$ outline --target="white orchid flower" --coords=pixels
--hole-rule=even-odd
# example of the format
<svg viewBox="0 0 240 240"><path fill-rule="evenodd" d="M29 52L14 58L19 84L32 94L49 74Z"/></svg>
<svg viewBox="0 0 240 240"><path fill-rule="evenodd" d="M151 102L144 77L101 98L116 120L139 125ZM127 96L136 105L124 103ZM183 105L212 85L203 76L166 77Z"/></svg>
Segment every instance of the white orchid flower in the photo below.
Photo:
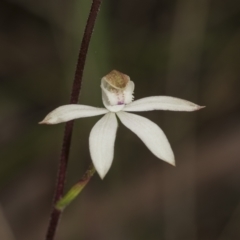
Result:
<svg viewBox="0 0 240 240"><path fill-rule="evenodd" d="M187 111L193 111L201 109L202 107L188 101L176 98L165 96L155 96L143 98L133 102L134 83L130 80L129 76L115 70L114 70L101 79L102 98L105 108L98 108L90 106L75 104L64 105L57 108L48 114L40 124L56 124L80 118L100 115L104 115L94 126L91 131L89 139L90 153L93 163L99 175L103 179L109 170L112 164L114 153L114 147L118 123L116 116L116 114L122 123L139 137L147 147L156 157L173 165L175 165L174 155L170 145L163 131L154 123L146 118L129 112L149 111L156 110Z"/></svg>

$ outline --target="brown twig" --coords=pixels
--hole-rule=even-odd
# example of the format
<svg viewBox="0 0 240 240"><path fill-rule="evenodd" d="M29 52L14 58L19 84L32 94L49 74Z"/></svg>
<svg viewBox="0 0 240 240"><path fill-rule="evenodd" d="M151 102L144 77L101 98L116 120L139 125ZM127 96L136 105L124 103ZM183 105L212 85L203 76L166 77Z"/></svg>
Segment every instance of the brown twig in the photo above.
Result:
<svg viewBox="0 0 240 240"><path fill-rule="evenodd" d="M66 123L65 128L60 159L58 174L57 179L57 183L53 202L53 206L47 231L46 240L53 240L55 236L56 230L62 211L55 208L55 206L59 199L62 197L63 193L66 175L68 161L71 142L72 133L73 129L73 121L69 121L71 122ZM92 4L82 40L79 54L76 69L75 76L72 87L70 103L73 104L77 104L81 88L83 73L84 68L88 49L89 45L96 19L102 0L92 0Z"/></svg>

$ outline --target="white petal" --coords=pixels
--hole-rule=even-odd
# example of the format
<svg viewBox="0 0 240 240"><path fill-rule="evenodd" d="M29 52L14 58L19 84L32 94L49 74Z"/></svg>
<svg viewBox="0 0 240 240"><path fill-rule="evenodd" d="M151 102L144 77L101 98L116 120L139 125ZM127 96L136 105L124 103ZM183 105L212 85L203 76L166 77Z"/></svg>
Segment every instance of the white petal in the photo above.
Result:
<svg viewBox="0 0 240 240"><path fill-rule="evenodd" d="M165 135L161 129L156 124L144 117L129 113L123 112L118 112L117 115L120 119L123 124L137 135L144 143L155 156L173 165L175 165L174 155L172 151L171 147Z"/></svg>
<svg viewBox="0 0 240 240"><path fill-rule="evenodd" d="M70 104L68 105L64 105L57 108L51 112L40 122L38 123L43 124L55 124L68 121L79 118L95 116L104 114L108 112L108 110L103 108L98 108L84 105L74 104Z"/></svg>
<svg viewBox="0 0 240 240"><path fill-rule="evenodd" d="M111 166L113 159L114 151L114 147L116 135L116 133L118 125L116 117L114 113L108 113L98 121L94 126L91 131L89 139L90 151L91 157L94 165L101 178L103 179L106 174Z"/></svg>
<svg viewBox="0 0 240 240"><path fill-rule="evenodd" d="M134 111L132 112L138 111L142 111L161 110L182 111L193 111L201 109L203 107L182 99L172 97L164 96L155 96L151 97L148 97L140 99L129 104L125 106L124 111Z"/></svg>

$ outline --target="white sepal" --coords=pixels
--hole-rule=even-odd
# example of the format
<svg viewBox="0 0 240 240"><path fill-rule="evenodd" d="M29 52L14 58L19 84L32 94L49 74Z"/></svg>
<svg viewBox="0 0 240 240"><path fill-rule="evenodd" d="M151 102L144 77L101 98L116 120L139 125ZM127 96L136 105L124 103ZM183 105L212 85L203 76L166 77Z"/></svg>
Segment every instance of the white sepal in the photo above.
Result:
<svg viewBox="0 0 240 240"><path fill-rule="evenodd" d="M93 163L96 169L96 170L102 179L103 179L106 174L111 166L113 160L114 152L114 147L116 135L116 133L118 125L115 113L108 113L98 121L94 126L91 131L89 139L90 152Z"/></svg>
<svg viewBox="0 0 240 240"><path fill-rule="evenodd" d="M165 135L161 129L156 124L144 117L129 113L123 112L122 111L117 113L117 115L120 119L123 124L138 136L153 154L157 157L173 165L175 165L175 161L173 152L169 143Z"/></svg>
<svg viewBox="0 0 240 240"><path fill-rule="evenodd" d="M98 108L84 105L74 104L70 104L68 105L64 105L57 108L48 114L39 124L55 124L65 122L79 118L81 118L95 116L104 114L108 112L108 110L103 108Z"/></svg>
<svg viewBox="0 0 240 240"><path fill-rule="evenodd" d="M160 110L181 111L195 111L200 109L204 107L197 105L193 103L192 102L177 98L165 96L154 96L152 97L148 97L137 100L125 106L123 110L132 112L139 111L145 111Z"/></svg>

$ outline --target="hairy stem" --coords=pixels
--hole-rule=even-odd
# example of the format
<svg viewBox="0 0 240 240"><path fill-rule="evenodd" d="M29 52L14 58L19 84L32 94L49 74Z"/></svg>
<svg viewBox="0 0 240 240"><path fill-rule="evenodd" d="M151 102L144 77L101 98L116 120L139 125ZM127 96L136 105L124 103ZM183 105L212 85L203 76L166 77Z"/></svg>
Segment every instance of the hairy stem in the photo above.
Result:
<svg viewBox="0 0 240 240"><path fill-rule="evenodd" d="M62 211L57 209L55 206L60 199L63 195L63 193L66 176L67 167L71 142L72 133L73 129L73 121L69 121L71 122L66 123L65 128L59 165L56 188L54 196L53 206L47 231L46 240L53 240L55 236L56 231ZM85 64L88 49L93 30L95 22L102 0L92 0L92 4L82 40L79 54L76 69L75 76L72 87L70 102L72 104L76 104L78 101L82 83L83 72Z"/></svg>

